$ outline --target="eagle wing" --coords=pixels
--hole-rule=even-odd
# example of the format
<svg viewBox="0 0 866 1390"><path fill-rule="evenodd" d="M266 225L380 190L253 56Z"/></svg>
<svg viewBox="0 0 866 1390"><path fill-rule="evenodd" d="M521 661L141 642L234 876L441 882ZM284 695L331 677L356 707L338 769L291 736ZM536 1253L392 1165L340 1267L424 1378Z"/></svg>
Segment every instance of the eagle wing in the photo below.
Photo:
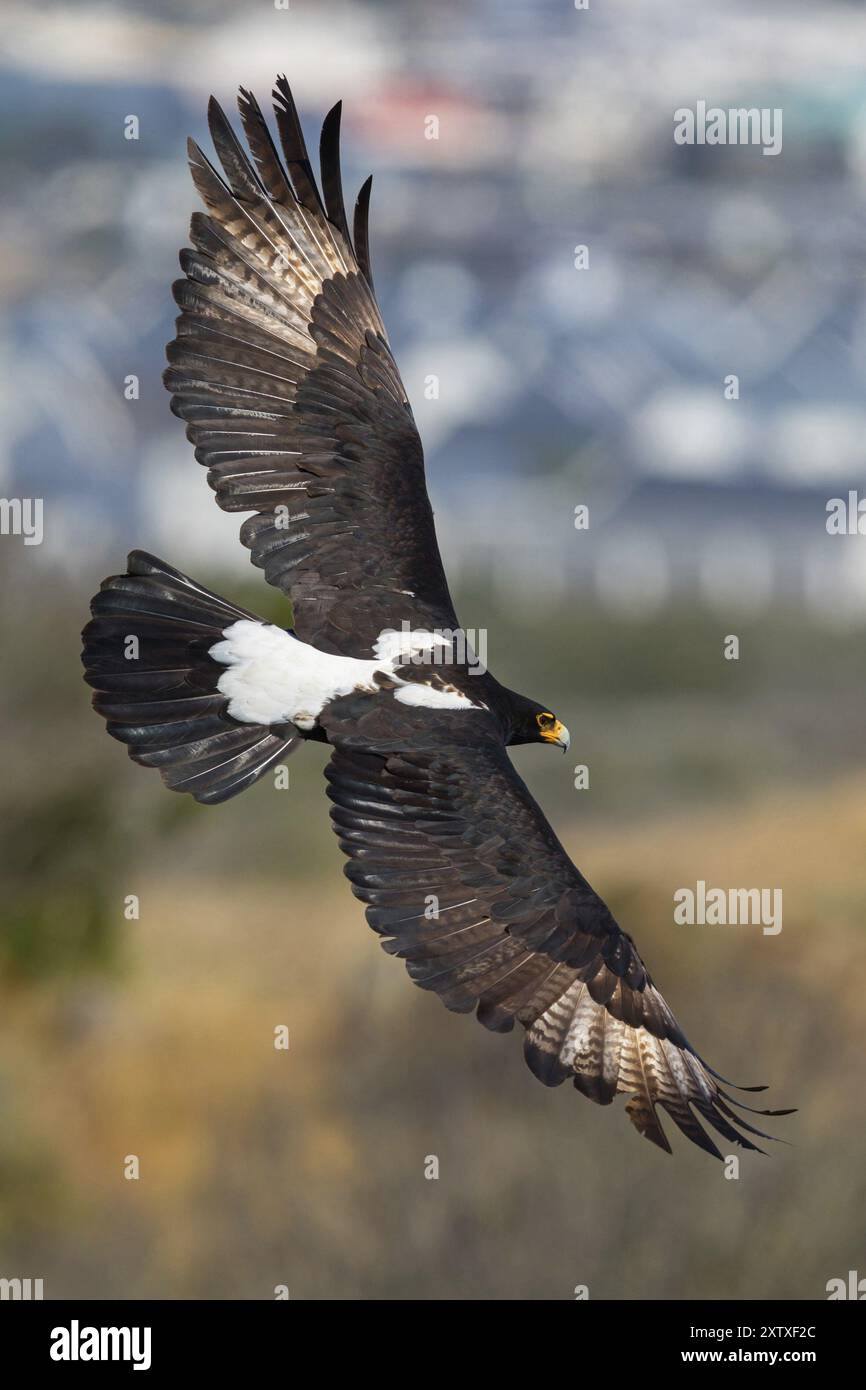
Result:
<svg viewBox="0 0 866 1390"><path fill-rule="evenodd" d="M405 959L409 975L420 987L435 991L450 1010L476 1013L482 1024L495 1031L511 1031L516 1018L526 1029L525 1055L532 1072L550 1087L570 1077L579 1091L600 1104L610 1103L618 1092L628 1094L627 1113L640 1133L670 1153L657 1111L662 1108L691 1141L718 1158L721 1153L696 1116L702 1117L727 1140L751 1149L758 1147L740 1130L768 1139L731 1109L739 1103L720 1087L721 1078L697 1056L649 975L631 939L570 860L503 748L490 742L435 751L374 752L338 746L327 769L334 827L349 860L345 870L387 952Z"/></svg>
<svg viewBox="0 0 866 1390"><path fill-rule="evenodd" d="M222 509L255 513L241 527L241 537L257 567L292 600L295 630L304 641L347 655L366 654L379 631L409 618L415 626L457 628L427 495L421 443L374 296L368 249L369 179L359 194L354 216L354 245L344 210L339 157L340 104L324 121L320 146L322 195L317 188L289 86L282 76L274 89L274 108L285 161L281 161L256 98L241 88L238 105L252 156L251 162L215 99L209 105L209 127L223 173L219 174L194 142L189 143L191 174L208 211L192 215L192 248L180 253L185 277L172 288L181 311L164 379Z"/></svg>

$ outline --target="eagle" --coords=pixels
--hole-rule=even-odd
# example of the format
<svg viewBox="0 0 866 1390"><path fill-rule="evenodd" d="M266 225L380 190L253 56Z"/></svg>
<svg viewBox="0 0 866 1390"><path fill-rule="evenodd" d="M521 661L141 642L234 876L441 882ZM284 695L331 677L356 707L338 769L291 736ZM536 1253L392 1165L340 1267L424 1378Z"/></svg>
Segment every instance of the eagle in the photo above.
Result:
<svg viewBox="0 0 866 1390"><path fill-rule="evenodd" d="M291 601L292 627L281 628L218 595L151 554L133 550L124 573L104 580L83 633L83 663L97 713L138 764L159 769L166 786L210 805L234 797L310 740L328 744L327 789L347 876L386 952L403 959L411 980L495 1032L525 1029L524 1056L534 1076L551 1088L569 1079L584 1096L604 1106L625 1093L627 1115L640 1134L671 1153L660 1110L701 1150L723 1157L702 1119L728 1142L756 1149L753 1137L770 1138L739 1114L789 1114L748 1107L694 1050L649 974L633 942L573 863L509 758L508 748L530 742L568 750L569 730L548 706L502 686L475 656L458 622L441 559L426 485L422 445L375 297L368 232L371 178L359 190L350 230L342 192L339 102L323 120L317 183L289 84L281 75L272 90L278 145L254 95L240 87L238 103L248 153L215 98L209 102L209 129L221 170L190 140L189 169L205 210L195 212L173 295L180 311L163 379L221 509L248 514L239 532L255 566Z"/></svg>

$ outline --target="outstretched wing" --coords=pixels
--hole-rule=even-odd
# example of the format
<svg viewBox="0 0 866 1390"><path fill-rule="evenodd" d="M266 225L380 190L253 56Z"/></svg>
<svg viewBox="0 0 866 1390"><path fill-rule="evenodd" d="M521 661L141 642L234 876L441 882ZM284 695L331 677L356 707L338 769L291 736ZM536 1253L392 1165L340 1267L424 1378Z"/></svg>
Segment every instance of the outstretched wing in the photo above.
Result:
<svg viewBox="0 0 866 1390"><path fill-rule="evenodd" d="M356 895L367 903L367 922L384 937L384 949L406 960L410 977L458 1013L476 1009L479 1020L493 1031L510 1031L516 1019L526 1027L525 1057L534 1074L548 1086L570 1077L584 1096L605 1105L618 1093L628 1094L627 1114L639 1132L670 1153L657 1111L660 1106L693 1142L719 1158L721 1154L696 1117L695 1111L727 1140L751 1149L757 1146L739 1130L768 1138L737 1115L717 1076L695 1053L648 973L632 941L567 856L503 748L488 747L382 754L337 748L327 769L334 827L351 862L345 867ZM438 915L430 915L431 896L438 904Z"/></svg>
<svg viewBox="0 0 866 1390"><path fill-rule="evenodd" d="M306 642L349 655L367 655L374 637L386 626L457 627L427 497L421 443L374 297L368 251L369 179L356 200L353 246L343 205L339 152L340 104L324 121L320 145L322 197L316 186L290 89L281 76L272 95L286 164L282 163L255 97L241 88L239 107L253 161L248 158L216 101L209 103L210 132L223 170L222 178L192 140L189 147L192 176L208 211L192 215L193 248L180 253L186 277L172 287L181 311L164 381L223 510L255 512L243 525L240 536L266 577L292 599L295 629Z"/></svg>

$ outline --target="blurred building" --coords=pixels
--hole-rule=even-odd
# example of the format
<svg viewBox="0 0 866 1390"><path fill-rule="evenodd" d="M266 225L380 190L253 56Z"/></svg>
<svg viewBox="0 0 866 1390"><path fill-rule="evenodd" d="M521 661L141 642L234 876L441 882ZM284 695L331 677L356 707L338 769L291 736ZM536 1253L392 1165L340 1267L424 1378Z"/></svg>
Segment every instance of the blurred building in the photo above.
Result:
<svg viewBox="0 0 866 1390"><path fill-rule="evenodd" d="M358 4L249 13L191 3L136 7L12 7L2 42L3 176L12 196L0 224L4 248L0 471L7 493L47 498L45 561L75 566L136 537L165 548L179 540L171 506L199 496L202 522L177 558L192 567L234 532L208 511L204 488L158 380L174 311L168 291L194 198L182 155L187 131L204 141L204 94L213 89L227 105L240 80L266 94L276 62L296 83L312 146L323 109L343 95L347 185L374 171L373 256L386 320L425 441L434 502L450 514L449 558L465 570L488 564L492 540L505 532L520 555L520 515L547 507L548 558L568 585L592 584L615 604L632 588L657 603L683 592L721 603L752 585L759 601L805 599L819 615L860 611L864 570L847 543L826 544L825 503L863 475L866 319L862 292L866 84L856 60L866 38L866 15L855 5L796 6L769 35L762 6L734 3L721 26L713 6L656 5L651 24L625 4L580 11L560 3L443 5ZM673 111L700 98L718 104L782 107L784 149L772 160L753 147L676 146ZM578 501L592 506L593 528L577 543L568 517ZM138 400L123 398L128 376L139 377ZM124 139L127 115L138 116L138 139ZM588 267L574 268L578 246L587 247ZM438 139L426 139L428 117L438 119ZM732 373L740 398L724 397Z"/></svg>

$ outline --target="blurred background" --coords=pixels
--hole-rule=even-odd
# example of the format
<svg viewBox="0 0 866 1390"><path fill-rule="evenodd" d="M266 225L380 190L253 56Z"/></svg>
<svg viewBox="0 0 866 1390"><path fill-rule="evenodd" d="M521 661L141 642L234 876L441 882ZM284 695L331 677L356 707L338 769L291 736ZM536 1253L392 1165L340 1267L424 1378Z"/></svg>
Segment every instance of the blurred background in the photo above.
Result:
<svg viewBox="0 0 866 1390"><path fill-rule="evenodd" d="M866 980L866 538L827 534L827 501L863 486L866 413L866 13L860 4L733 0L726 6L657 0L650 15L620 0L577 10L571 0L289 1L23 4L7 0L0 37L3 208L0 212L0 490L6 498L44 498L44 542L1 536L4 885L0 939L0 1276L44 1278L46 1297L269 1298L280 1284L295 1298L569 1298L580 1284L595 1298L824 1298L827 1279L865 1270L866 1108L863 999ZM78 636L91 594L137 544L272 619L289 619L236 540L237 520L219 513L159 380L175 310L169 293L194 200L183 148L188 133L206 143L205 103L213 91L228 109L239 82L265 97L283 69L294 86L312 149L324 110L343 97L346 199L373 170L373 266L386 324L421 428L444 555L463 624L489 630L488 663L501 679L551 704L573 731L569 761L522 749L517 761L570 852L637 942L686 1031L711 1063L738 1082L772 1082L769 1104L799 1106L769 1158L744 1155L737 1181L671 1131L673 1159L640 1140L622 1112L540 1087L524 1067L517 1038L496 1038L414 988L365 926L328 825L319 747L292 760L288 792L265 781L219 809L171 795L106 736L80 677ZM707 105L783 108L783 152L674 144L674 110ZM673 892L696 883L784 890L784 928L674 926ZM740 637L740 660L723 659L727 635ZM589 767L589 788L574 789L574 763ZM273 1049L276 1026L289 1027L289 1051ZM140 1159L139 1181L123 1177L129 1154Z"/></svg>

